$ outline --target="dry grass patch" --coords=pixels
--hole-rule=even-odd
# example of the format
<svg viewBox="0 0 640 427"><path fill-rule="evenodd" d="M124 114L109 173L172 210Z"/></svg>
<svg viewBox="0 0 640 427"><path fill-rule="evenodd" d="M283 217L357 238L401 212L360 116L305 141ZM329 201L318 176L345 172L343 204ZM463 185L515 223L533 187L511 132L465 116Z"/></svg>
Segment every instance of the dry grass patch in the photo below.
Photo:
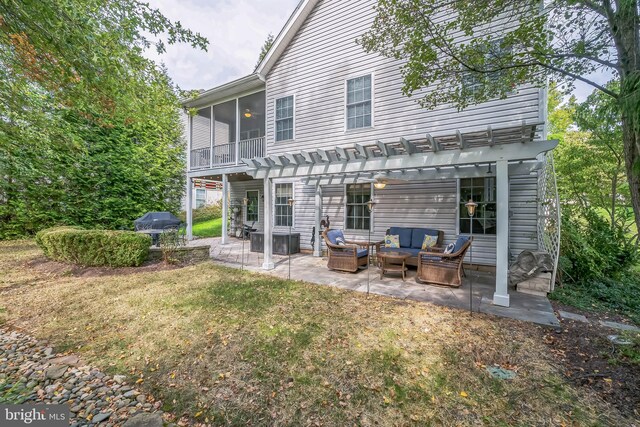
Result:
<svg viewBox="0 0 640 427"><path fill-rule="evenodd" d="M76 352L95 365L143 380L143 386L174 412L217 425L555 425L598 425L630 423L599 399L567 384L551 362L537 326L479 315L470 320L465 312L422 303L394 300L253 274L206 263L173 270L113 276L79 277L63 273L54 277L25 266L40 254L31 244L21 243L2 245L0 273L10 275L0 283L1 302L7 322ZM496 364L516 370L519 375L512 381L498 381L487 374L485 366Z"/></svg>

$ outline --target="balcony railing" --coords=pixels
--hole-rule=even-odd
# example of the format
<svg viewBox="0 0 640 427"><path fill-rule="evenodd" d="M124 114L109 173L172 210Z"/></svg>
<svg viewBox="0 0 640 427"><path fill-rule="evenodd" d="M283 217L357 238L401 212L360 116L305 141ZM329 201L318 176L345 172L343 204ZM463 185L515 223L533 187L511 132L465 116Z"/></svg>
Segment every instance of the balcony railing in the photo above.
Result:
<svg viewBox="0 0 640 427"><path fill-rule="evenodd" d="M218 166L235 165L239 164L242 158L248 158L261 157L265 155L265 138L262 137L245 140L241 140L238 146L238 157L236 158L236 142L219 145L214 145L213 150L206 148L191 150L190 161L191 169L200 169Z"/></svg>
<svg viewBox="0 0 640 427"><path fill-rule="evenodd" d="M265 137L260 137L256 138L245 140L240 141L239 152L239 159L248 158L260 157L264 156L265 150Z"/></svg>
<svg viewBox="0 0 640 427"><path fill-rule="evenodd" d="M191 154L190 163L192 169L210 167L210 159L211 151L209 147L206 148L204 148L191 150Z"/></svg>

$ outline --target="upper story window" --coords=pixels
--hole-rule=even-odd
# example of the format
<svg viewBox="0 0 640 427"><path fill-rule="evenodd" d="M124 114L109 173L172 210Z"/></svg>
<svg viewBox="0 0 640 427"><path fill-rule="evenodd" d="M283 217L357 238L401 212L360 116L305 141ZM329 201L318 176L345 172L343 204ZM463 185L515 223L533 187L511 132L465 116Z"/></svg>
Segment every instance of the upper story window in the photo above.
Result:
<svg viewBox="0 0 640 427"><path fill-rule="evenodd" d="M293 223L293 209L289 204L289 199L293 198L293 183L279 183L275 185L275 193L274 206L275 216L274 226L291 226Z"/></svg>
<svg viewBox="0 0 640 427"><path fill-rule="evenodd" d="M488 177L484 178L474 178L460 179L460 197L459 201L460 223L460 233L468 233L494 235L496 234L496 181L494 177ZM471 199L478 204L473 219L473 230L471 230L471 219L468 215L465 204Z"/></svg>
<svg viewBox="0 0 640 427"><path fill-rule="evenodd" d="M292 96L285 97L276 99L275 104L275 126L276 130L275 139L277 141L293 140L294 136L294 97Z"/></svg>
<svg viewBox="0 0 640 427"><path fill-rule="evenodd" d="M489 73L481 73L468 71L463 74L462 79L462 84L463 94L470 95L474 95L485 90L485 86L499 84L506 71L502 70ZM503 46L504 39L497 39L492 41L483 49L484 63L484 67L479 67L489 69L496 68L504 61L504 57L510 53L512 49L508 46Z"/></svg>
<svg viewBox="0 0 640 427"><path fill-rule="evenodd" d="M347 80L346 91L347 91L346 98L346 129L356 129L360 128L371 127L372 123L372 81L371 74L356 78Z"/></svg>
<svg viewBox="0 0 640 427"><path fill-rule="evenodd" d="M346 205L346 228L353 230L367 230L370 226L370 212L366 203L371 199L371 184L348 184L346 188L346 196L347 200Z"/></svg>

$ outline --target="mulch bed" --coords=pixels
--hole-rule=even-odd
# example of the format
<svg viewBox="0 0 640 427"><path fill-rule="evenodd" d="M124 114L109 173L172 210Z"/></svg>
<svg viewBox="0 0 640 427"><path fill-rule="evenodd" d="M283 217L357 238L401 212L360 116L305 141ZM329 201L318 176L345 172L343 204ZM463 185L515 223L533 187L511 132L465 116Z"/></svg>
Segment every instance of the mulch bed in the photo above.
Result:
<svg viewBox="0 0 640 427"><path fill-rule="evenodd" d="M555 311L562 310L586 315L591 322L587 323L566 319L562 320L562 329L560 333L549 331L544 337L545 342L560 363L568 380L577 385L589 388L603 399L627 416L640 418L640 365L633 363L621 355L618 348L606 337L610 335L618 334L622 332L599 325L598 320L621 321L621 317L583 312L575 308L553 303Z"/></svg>

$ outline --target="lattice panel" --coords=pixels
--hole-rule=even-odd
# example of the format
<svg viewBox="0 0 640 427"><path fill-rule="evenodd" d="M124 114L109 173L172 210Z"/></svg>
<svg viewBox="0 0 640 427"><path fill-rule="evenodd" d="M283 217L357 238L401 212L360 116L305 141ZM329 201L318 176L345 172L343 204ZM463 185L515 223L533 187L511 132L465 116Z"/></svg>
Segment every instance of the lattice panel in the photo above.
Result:
<svg viewBox="0 0 640 427"><path fill-rule="evenodd" d="M545 157L545 166L541 171L538 178L538 195L539 199L538 208L538 221L537 228L539 250L543 250L550 254L554 262L551 285L554 289L558 265L560 246L560 233L561 229L560 214L560 205L557 191L555 171L552 152L548 152Z"/></svg>

